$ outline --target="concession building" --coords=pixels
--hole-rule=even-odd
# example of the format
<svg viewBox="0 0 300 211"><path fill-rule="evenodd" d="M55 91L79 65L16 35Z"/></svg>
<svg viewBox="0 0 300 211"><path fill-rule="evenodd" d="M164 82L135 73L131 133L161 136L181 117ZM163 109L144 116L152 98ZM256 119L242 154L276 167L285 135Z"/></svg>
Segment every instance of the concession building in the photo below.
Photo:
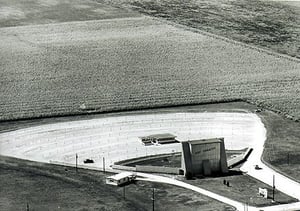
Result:
<svg viewBox="0 0 300 211"><path fill-rule="evenodd" d="M182 168L186 177L189 178L194 176L201 175L208 176L214 174L223 174L228 172L228 169L226 156L224 142L224 138L212 138L214 139L191 140L182 142Z"/></svg>
<svg viewBox="0 0 300 211"><path fill-rule="evenodd" d="M165 133L163 134L155 134L147 136L141 137L140 138L142 142L144 145L153 144L162 144L175 143L179 142L175 139L177 137L169 133Z"/></svg>

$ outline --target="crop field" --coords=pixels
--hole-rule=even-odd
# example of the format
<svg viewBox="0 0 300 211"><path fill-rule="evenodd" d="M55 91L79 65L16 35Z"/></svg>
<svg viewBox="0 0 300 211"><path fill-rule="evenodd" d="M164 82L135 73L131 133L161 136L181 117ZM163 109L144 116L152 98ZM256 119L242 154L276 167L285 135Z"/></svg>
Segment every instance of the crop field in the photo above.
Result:
<svg viewBox="0 0 300 211"><path fill-rule="evenodd" d="M300 85L300 64L298 60L275 56L241 45L190 31L183 27L176 27L148 17L133 17L104 20L11 27L0 28L0 93L0 120L45 116L73 114L132 109L183 104L202 103L240 98L245 98L281 110L297 117L300 117L300 97L299 93Z"/></svg>
<svg viewBox="0 0 300 211"><path fill-rule="evenodd" d="M99 2L107 2L111 4L126 8L130 8L145 14L161 18L219 35L232 39L281 53L300 58L300 1L272 0L210 0L162 0L158 1L154 0L96 0Z"/></svg>
<svg viewBox="0 0 300 211"><path fill-rule="evenodd" d="M299 3L293 2L259 1L201 0L175 1L165 0L158 1L150 0L64 0L60 1L54 0L0 0L0 130L8 130L19 127L17 122L2 122L6 120L15 120L27 118L56 116L130 110L180 105L188 105L244 99L289 115L295 119L300 119L300 40L300 11ZM9 164L1 156L0 163L1 192L8 194L0 198L0 206L14 210L18 208L25 208L26 202L38 205L32 209L59 208L85 210L87 206L103 210L116 209L129 210L136 205L143 210L148 210L150 202L147 192L135 186L128 192L128 201L115 203L122 198L122 189L114 190L103 185L103 181L93 179L98 173L87 171L78 176L73 174L69 181L66 176L71 169L59 169L51 166L31 168L27 161L13 161ZM299 123L262 111L260 115L268 130L268 138L263 159L299 181L299 163L297 159L299 155ZM196 207L218 210L231 210L227 206L203 196L196 196L188 191L169 186L160 186L161 197L169 200L167 209L175 209L179 203L183 210L192 210ZM165 209L166 200L159 200L157 205ZM44 184L48 194L41 194L40 184ZM42 119L27 123L35 125L48 120ZM214 34L229 38L229 39L207 34L201 30ZM44 197L49 195L56 197L53 201ZM62 200L61 204L56 204L61 196ZM69 196L74 197L70 205ZM175 199L174 192L180 192ZM10 128L6 128L6 124L12 124ZM251 46L235 42L240 41ZM156 17L143 16L139 13ZM8 175L15 175L13 179ZM276 52L288 55L279 55Z"/></svg>
<svg viewBox="0 0 300 211"><path fill-rule="evenodd" d="M77 21L83 21L99 19L107 19L124 17L128 17L141 16L136 12L131 11L114 7L91 0L30 0L32 1L24 0L0 0L0 27L8 27L24 25L30 25L43 24L64 22Z"/></svg>

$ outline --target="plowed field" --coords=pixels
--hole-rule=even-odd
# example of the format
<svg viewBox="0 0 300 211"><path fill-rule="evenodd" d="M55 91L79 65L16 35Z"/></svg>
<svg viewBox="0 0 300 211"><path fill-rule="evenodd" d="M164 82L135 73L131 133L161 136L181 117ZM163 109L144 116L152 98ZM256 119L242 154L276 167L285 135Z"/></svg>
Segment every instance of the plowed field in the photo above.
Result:
<svg viewBox="0 0 300 211"><path fill-rule="evenodd" d="M219 35L235 40L268 49L295 57L300 58L300 0L294 0L290 1L286 0L184 0L186 1L178 0L120 0L116 1L112 0L96 0L99 2L106 2L121 7L130 8L145 14L168 20Z"/></svg>
<svg viewBox="0 0 300 211"><path fill-rule="evenodd" d="M298 60L276 56L224 40L193 32L181 27L174 26L146 17L129 18L49 24L43 25L9 27L0 29L0 120L66 114L74 114L98 111L108 111L183 104L198 103L244 98L266 104L295 116L300 116L300 73L300 64Z"/></svg>

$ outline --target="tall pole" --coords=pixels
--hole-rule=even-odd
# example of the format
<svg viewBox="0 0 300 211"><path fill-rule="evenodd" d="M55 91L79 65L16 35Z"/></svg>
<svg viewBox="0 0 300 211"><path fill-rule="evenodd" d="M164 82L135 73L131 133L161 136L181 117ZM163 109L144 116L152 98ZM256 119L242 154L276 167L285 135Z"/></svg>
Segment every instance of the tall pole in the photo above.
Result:
<svg viewBox="0 0 300 211"><path fill-rule="evenodd" d="M105 157L103 157L103 171L105 174Z"/></svg>
<svg viewBox="0 0 300 211"><path fill-rule="evenodd" d="M244 207L244 211L248 211L248 204L249 203L245 202Z"/></svg>
<svg viewBox="0 0 300 211"><path fill-rule="evenodd" d="M123 197L125 200L125 185L123 188Z"/></svg>
<svg viewBox="0 0 300 211"><path fill-rule="evenodd" d="M275 201L275 175L273 175L273 201Z"/></svg>
<svg viewBox="0 0 300 211"><path fill-rule="evenodd" d="M152 201L152 211L156 210L154 208L155 195L154 197L154 187L152 190L152 199L151 197Z"/></svg>
<svg viewBox="0 0 300 211"><path fill-rule="evenodd" d="M76 172L78 172L78 154L76 152L76 164L75 169L76 167Z"/></svg>

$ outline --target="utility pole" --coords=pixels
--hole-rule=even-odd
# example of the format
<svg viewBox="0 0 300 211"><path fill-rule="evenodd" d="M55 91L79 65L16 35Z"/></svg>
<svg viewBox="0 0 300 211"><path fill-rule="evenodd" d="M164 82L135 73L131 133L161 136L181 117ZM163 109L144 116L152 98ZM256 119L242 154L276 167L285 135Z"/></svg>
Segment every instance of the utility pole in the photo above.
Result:
<svg viewBox="0 0 300 211"><path fill-rule="evenodd" d="M155 197L154 192L155 194L154 190L155 191L153 187L152 192L152 199L151 197L152 203L152 211L156 210L154 208Z"/></svg>
<svg viewBox="0 0 300 211"><path fill-rule="evenodd" d="M248 203L247 200L244 204L244 211L248 211Z"/></svg>
<svg viewBox="0 0 300 211"><path fill-rule="evenodd" d="M105 157L103 157L103 171L105 174Z"/></svg>
<svg viewBox="0 0 300 211"><path fill-rule="evenodd" d="M76 172L78 172L78 154L76 152L76 164L75 169L76 167Z"/></svg>
<svg viewBox="0 0 300 211"><path fill-rule="evenodd" d="M123 197L125 201L125 187L127 186L123 186Z"/></svg>
<svg viewBox="0 0 300 211"><path fill-rule="evenodd" d="M273 175L273 201L275 201L275 175Z"/></svg>

